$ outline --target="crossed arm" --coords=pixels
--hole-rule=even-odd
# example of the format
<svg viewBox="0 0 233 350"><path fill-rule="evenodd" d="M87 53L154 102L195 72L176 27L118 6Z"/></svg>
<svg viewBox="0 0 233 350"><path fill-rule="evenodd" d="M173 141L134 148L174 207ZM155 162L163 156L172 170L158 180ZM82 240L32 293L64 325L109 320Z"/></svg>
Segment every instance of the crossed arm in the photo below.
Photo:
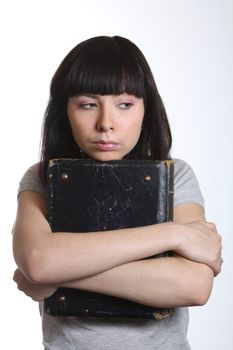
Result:
<svg viewBox="0 0 233 350"><path fill-rule="evenodd" d="M214 225L206 222L204 216L202 208L195 204L182 205L175 208L175 222L136 228L94 233L52 233L45 217L46 203L42 196L35 192L25 191L20 194L19 199L17 216L14 229L13 245L15 258L18 268L15 273L14 279L20 289L35 300L42 300L50 295L59 287L71 287L108 294L125 298L152 306L164 307L171 306L202 305L207 301L211 292L214 276L220 272L221 248L221 240ZM173 257L157 259L143 259L165 251L171 251L175 253Z"/></svg>

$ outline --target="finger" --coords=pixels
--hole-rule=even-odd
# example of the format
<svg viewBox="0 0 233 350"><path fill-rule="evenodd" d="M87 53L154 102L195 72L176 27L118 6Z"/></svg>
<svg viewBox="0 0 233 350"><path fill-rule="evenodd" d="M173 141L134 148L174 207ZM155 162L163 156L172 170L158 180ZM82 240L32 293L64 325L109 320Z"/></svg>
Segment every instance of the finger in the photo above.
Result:
<svg viewBox="0 0 233 350"><path fill-rule="evenodd" d="M218 261L218 262L215 267L214 271L214 275L215 277L221 272L222 268L223 260L221 256L219 260Z"/></svg>
<svg viewBox="0 0 233 350"><path fill-rule="evenodd" d="M14 271L14 274L12 278L15 283L16 281L16 273Z"/></svg>
<svg viewBox="0 0 233 350"><path fill-rule="evenodd" d="M215 224L211 222L206 222L206 224L207 224L209 229L212 231L217 232L217 229Z"/></svg>
<svg viewBox="0 0 233 350"><path fill-rule="evenodd" d="M20 279L20 274L19 269L16 269L14 273L13 278L14 282L16 282L17 283Z"/></svg>
<svg viewBox="0 0 233 350"><path fill-rule="evenodd" d="M214 271L214 277L218 276L221 272L221 265L219 268Z"/></svg>

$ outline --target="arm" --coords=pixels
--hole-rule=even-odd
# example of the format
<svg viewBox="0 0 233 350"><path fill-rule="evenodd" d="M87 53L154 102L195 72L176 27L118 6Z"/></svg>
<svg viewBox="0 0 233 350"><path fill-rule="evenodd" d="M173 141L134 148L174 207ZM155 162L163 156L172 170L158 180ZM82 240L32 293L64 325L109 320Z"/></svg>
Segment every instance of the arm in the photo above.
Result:
<svg viewBox="0 0 233 350"><path fill-rule="evenodd" d="M162 252L171 250L189 259L210 265L217 274L219 269L218 263L220 251L219 237L214 228L211 224L203 223L186 224L178 223L167 223L129 229L116 230L107 232L81 233L52 233L45 217L45 199L37 193L29 191L20 193L17 216L14 229L13 243L14 255L17 264L28 279L41 284L64 282L91 276L123 264L155 255ZM194 205L195 210L188 210L186 206L181 211L194 211L194 215L189 214L189 219L201 220L204 216L200 214L199 206Z"/></svg>
<svg viewBox="0 0 233 350"><path fill-rule="evenodd" d="M206 303L211 293L213 281L213 272L208 266L188 260L179 256L169 258L151 259L144 261L138 261L126 264L120 266L96 275L78 280L61 283L55 287L50 285L40 285L30 282L19 269L16 270L13 279L17 284L19 289L36 301L42 301L54 293L58 287L76 288L119 297L150 306L161 307L167 307L190 306L202 305Z"/></svg>
<svg viewBox="0 0 233 350"><path fill-rule="evenodd" d="M62 284L63 287L77 288L111 295L133 300L133 301L158 307L170 307L198 305L202 305L206 303L210 295L212 288L214 275L212 269L206 265L192 261L177 255L176 256L167 258L142 260L129 263L91 277ZM197 220L204 220L203 210L198 205L185 205L175 208L175 220L182 222ZM218 262L219 266L220 269L220 262Z"/></svg>
<svg viewBox="0 0 233 350"><path fill-rule="evenodd" d="M211 269L205 265L196 263L178 256L174 257L132 262L115 268L97 275L84 279L62 284L63 287L73 288L77 288L90 291L119 297L147 305L157 307L168 307L191 306L202 305L206 303L211 293L213 282L213 273Z"/></svg>
<svg viewBox="0 0 233 350"><path fill-rule="evenodd" d="M156 230L150 226L141 228L117 230L107 232L79 233L52 233L49 225L45 217L46 206L44 198L36 192L27 191L20 193L18 207L17 216L14 228L13 243L14 256L17 264L28 279L37 283L58 283L90 276L129 262L151 256L171 248L172 244L172 236L169 240L164 233L171 224L157 225Z"/></svg>
<svg viewBox="0 0 233 350"><path fill-rule="evenodd" d="M134 300L138 299L137 286L144 286L143 290L151 293L141 293L139 302L157 304L159 299L158 290L151 288L156 286L152 281L153 276L157 278L156 271L173 271L170 275L171 281L164 281L164 289L168 291L167 285L171 284L178 293L169 293L175 297L169 299L163 288L159 288L160 293L166 295L167 302L176 305L184 305L201 304L207 300L212 287L213 273L208 267L185 259L178 258L171 258L174 260L161 259L142 261L128 264L132 261L167 250L178 250L182 253L191 237L195 235L194 248L188 250L188 259L192 256L198 260L207 260L209 265L215 266L216 275L219 268L218 257L220 253L220 240L211 224L199 223L184 225L186 221L204 220L202 209L196 205L187 205L176 208L175 218L180 224L169 224L155 225L137 230L136 242L132 241L132 233L136 234L130 230L124 230L87 235L83 235L81 242L87 237L93 245L92 250L98 249L96 253L99 257L98 245L106 244L111 243L109 235L113 234L111 240L118 238L118 233L124 244L133 245L135 253L131 247L121 247L121 244L111 250L107 260L105 255L100 269L99 261L94 259L90 256L87 268L93 270L93 278L89 278L79 269L79 265L75 265L76 261L73 256L69 255L63 261L63 270L72 268L74 277L69 280L66 273L64 277L60 272L56 274L57 262L61 260L63 256L72 252L76 255L80 252L79 260L81 264L87 265L85 255L80 249L79 235L66 234L51 234L48 227L46 232L41 233L41 227L48 225L43 214L45 208L41 195L25 192L26 196L19 204L18 217L16 221L14 242L16 258L23 267L30 263L31 255L25 260L25 246L28 250L28 230L24 231L21 220L28 218L28 224L34 234L29 240L29 246L37 248L38 241L47 252L44 257L52 250L54 259L54 265L50 266L42 283L50 283L59 286L66 286L98 291L103 293L121 296ZM140 257L128 259L128 250L131 254L140 252ZM185 235L190 238L184 240L176 238ZM52 281L50 273L55 274L56 280ZM193 289L201 292L193 296ZM112 259L112 254L119 255L114 257L114 263ZM42 282L31 278L35 283ZM127 288L124 282L130 281ZM139 274L145 279L138 279ZM61 236L60 243L53 245L59 240ZM19 238L22 244L18 247ZM178 231L184 234L176 235ZM34 230L37 222L38 229ZM179 275L179 282L175 277ZM119 259L117 265L115 258ZM125 295L121 294L124 289ZM88 245L86 250L90 251ZM143 243L146 237L147 242ZM57 240L52 239L57 236ZM150 245L148 249L148 239ZM178 301L175 296L179 296ZM28 201L28 210L26 210ZM97 237L101 237L99 241ZM153 249L151 253L151 245Z"/></svg>

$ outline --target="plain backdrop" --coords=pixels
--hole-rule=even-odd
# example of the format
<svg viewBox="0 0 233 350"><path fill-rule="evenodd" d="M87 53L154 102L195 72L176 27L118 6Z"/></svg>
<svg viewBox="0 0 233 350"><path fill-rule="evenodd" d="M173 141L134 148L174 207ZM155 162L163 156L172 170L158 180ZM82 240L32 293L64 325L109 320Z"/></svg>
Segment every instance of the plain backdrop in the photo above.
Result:
<svg viewBox="0 0 233 350"><path fill-rule="evenodd" d="M0 3L0 43L1 47L0 82L1 115L0 144L1 155L0 162L1 205L0 236L1 242L0 246L1 348L24 350L41 350L41 322L37 304L17 290L11 279L15 266L11 250L11 230L14 220L17 202L16 197L19 180L30 165L38 161L42 117L48 100L50 79L58 65L71 48L81 41L90 37L100 35L119 35L127 37L136 43L144 53L152 69L161 95L165 104L173 133L173 144L172 153L174 157L185 159L194 169L199 180L206 204L206 215L209 221L215 222L223 238L223 255L224 261L222 273L215 280L213 292L207 306L190 308L190 323L188 336L193 350L229 350L233 348L233 335L232 316L233 310L232 241L233 149L232 137L233 125L233 0L117 0L87 0L83 1L73 0L59 1L7 0Z"/></svg>

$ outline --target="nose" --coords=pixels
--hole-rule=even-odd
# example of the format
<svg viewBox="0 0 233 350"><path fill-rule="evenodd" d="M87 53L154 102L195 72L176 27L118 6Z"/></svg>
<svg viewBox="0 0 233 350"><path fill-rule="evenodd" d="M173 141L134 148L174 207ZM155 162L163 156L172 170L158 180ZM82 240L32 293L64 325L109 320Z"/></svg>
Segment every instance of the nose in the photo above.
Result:
<svg viewBox="0 0 233 350"><path fill-rule="evenodd" d="M105 132L114 130L114 125L112 113L111 108L103 107L102 107L99 112L99 113L96 125L97 130L101 132Z"/></svg>

